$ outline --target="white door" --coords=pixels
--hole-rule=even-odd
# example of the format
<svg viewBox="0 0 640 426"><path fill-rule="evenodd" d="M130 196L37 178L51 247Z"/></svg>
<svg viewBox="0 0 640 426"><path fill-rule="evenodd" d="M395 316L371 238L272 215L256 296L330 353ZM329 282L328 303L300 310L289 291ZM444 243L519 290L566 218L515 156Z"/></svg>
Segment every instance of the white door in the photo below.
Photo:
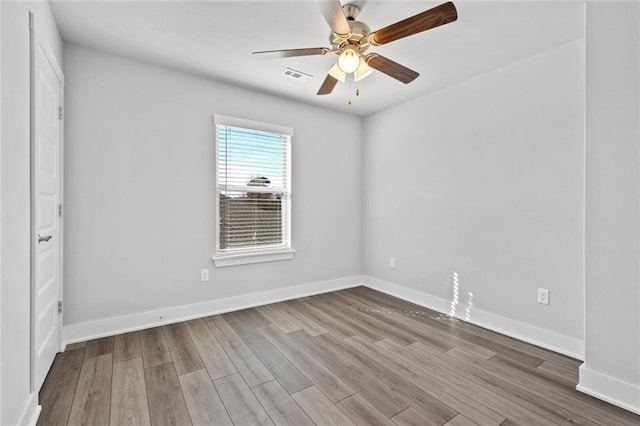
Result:
<svg viewBox="0 0 640 426"><path fill-rule="evenodd" d="M32 307L32 375L34 391L39 390L60 347L60 322L58 308L60 297L61 253L61 202L62 108L62 73L55 59L45 44L39 41L36 33L32 32L33 73L32 78L32 233L33 240L32 259L33 274Z"/></svg>

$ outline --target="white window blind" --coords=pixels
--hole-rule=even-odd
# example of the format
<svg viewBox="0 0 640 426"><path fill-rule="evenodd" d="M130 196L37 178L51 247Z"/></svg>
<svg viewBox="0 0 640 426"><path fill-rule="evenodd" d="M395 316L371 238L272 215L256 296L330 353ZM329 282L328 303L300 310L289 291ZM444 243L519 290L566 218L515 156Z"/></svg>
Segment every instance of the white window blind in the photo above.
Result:
<svg viewBox="0 0 640 426"><path fill-rule="evenodd" d="M217 233L217 255L257 252L291 248L291 175L290 152L292 131L288 128L215 115L216 137L216 156L217 170L216 175L218 228Z"/></svg>

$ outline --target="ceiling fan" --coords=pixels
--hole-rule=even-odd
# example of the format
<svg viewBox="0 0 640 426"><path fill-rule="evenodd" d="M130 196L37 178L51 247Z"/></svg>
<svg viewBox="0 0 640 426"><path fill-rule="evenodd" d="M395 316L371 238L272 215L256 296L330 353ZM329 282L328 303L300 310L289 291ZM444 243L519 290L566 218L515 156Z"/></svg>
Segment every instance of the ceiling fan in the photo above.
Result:
<svg viewBox="0 0 640 426"><path fill-rule="evenodd" d="M355 4L346 4L342 6L339 0L318 0L321 12L331 28L329 39L332 48L320 47L252 52L256 57L267 59L317 55L323 55L334 52L339 58L329 71L317 94L322 95L331 94L338 81L344 82L350 74L356 82L369 75L374 69L406 84L418 77L419 73L376 53L363 54L371 46L378 46L440 26L457 20L457 10L452 2L447 2L428 10L375 31L371 32L369 26L356 19L361 9Z"/></svg>

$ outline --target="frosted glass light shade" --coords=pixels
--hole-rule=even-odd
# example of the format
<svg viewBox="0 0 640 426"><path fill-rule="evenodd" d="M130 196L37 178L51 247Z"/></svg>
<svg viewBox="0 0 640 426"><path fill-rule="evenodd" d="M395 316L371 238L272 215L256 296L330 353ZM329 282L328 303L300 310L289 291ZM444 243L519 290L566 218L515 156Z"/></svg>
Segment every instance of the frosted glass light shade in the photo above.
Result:
<svg viewBox="0 0 640 426"><path fill-rule="evenodd" d="M354 49L350 48L346 48L340 55L337 62L339 67L343 72L347 74L352 73L357 69L360 63L360 59L358 53Z"/></svg>
<svg viewBox="0 0 640 426"><path fill-rule="evenodd" d="M346 75L339 67L337 61L332 68L328 71L328 74L332 76L334 78L342 82L345 82Z"/></svg>
<svg viewBox="0 0 640 426"><path fill-rule="evenodd" d="M373 71L373 69L366 63L364 59L360 58L360 63L358 67L354 73L354 79L355 81L359 81L365 78L370 75Z"/></svg>

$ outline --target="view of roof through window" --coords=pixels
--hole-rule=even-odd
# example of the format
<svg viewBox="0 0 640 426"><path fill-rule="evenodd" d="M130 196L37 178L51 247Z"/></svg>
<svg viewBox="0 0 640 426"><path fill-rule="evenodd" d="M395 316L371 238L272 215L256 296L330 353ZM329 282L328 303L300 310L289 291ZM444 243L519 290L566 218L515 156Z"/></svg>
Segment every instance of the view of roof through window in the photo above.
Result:
<svg viewBox="0 0 640 426"><path fill-rule="evenodd" d="M226 126L218 126L218 137L220 138L218 170L219 184L228 187L248 186L253 187L267 187L275 190L284 188L286 168L286 159L284 155L282 141L283 136L276 133Z"/></svg>

